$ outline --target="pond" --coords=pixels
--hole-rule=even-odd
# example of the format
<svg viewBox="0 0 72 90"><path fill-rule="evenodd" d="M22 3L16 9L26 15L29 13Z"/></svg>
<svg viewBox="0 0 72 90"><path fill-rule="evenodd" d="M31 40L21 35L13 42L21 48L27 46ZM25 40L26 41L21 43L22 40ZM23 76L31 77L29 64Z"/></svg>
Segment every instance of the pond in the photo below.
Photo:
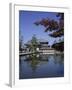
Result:
<svg viewBox="0 0 72 90"><path fill-rule="evenodd" d="M59 54L51 54L53 55L49 54L34 54L30 55L20 56L19 61L19 79L23 79L36 78L44 78L59 77L64 77L64 55L62 54L57 55Z"/></svg>

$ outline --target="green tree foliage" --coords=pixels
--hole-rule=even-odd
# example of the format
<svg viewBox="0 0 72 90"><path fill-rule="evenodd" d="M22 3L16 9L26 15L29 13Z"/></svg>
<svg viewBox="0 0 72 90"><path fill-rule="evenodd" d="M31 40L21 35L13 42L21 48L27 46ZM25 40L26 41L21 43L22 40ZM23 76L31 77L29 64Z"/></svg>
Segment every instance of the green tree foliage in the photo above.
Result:
<svg viewBox="0 0 72 90"><path fill-rule="evenodd" d="M36 52L36 50L38 46L38 44L37 39L35 35L34 34L31 41L31 45L29 46L31 51L34 52Z"/></svg>

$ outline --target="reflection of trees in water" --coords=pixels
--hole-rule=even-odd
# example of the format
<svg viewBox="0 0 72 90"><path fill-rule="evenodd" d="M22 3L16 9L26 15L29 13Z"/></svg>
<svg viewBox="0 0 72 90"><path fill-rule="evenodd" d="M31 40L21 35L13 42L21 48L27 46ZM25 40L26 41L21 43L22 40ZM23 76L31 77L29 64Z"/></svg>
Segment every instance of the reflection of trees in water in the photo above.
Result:
<svg viewBox="0 0 72 90"><path fill-rule="evenodd" d="M54 63L57 64L57 63L61 65L62 64L64 63L64 54L59 55L61 54L57 55L59 54L56 55L55 53L54 58Z"/></svg>
<svg viewBox="0 0 72 90"><path fill-rule="evenodd" d="M50 61L53 60L51 61L55 63L53 64L57 64L62 65L64 62L64 55L63 54L59 55L61 54L57 55L59 54L55 55L57 54L52 55L48 54L50 55L44 54L34 54L30 55L22 56L19 58L21 59L20 62L21 64L21 60L22 60L27 63L27 64L32 70L33 76L35 72L36 72L37 68L41 66L42 65L46 64Z"/></svg>
<svg viewBox="0 0 72 90"><path fill-rule="evenodd" d="M22 63L21 61L22 57L20 55L19 58L19 79L22 72L22 65L21 67Z"/></svg>
<svg viewBox="0 0 72 90"><path fill-rule="evenodd" d="M48 61L48 59L49 55L43 54L40 55L40 60L43 61Z"/></svg>
<svg viewBox="0 0 72 90"><path fill-rule="evenodd" d="M48 54L50 55L44 55L44 57L47 57L49 61L52 60L55 64L59 63L57 64L63 64L64 62L64 54L52 54L54 55ZM42 56L43 56L43 55L42 54Z"/></svg>
<svg viewBox="0 0 72 90"><path fill-rule="evenodd" d="M48 61L48 56L44 55L34 54L30 55L29 55L25 61L27 61L27 62L30 66L32 68L33 74L35 72L38 67L39 66L43 64L46 64Z"/></svg>
<svg viewBox="0 0 72 90"><path fill-rule="evenodd" d="M35 72L37 68L38 63L39 65L39 59L38 61L39 58L35 55L30 55L30 57L29 57L31 61L30 60L30 65L32 69L33 72Z"/></svg>

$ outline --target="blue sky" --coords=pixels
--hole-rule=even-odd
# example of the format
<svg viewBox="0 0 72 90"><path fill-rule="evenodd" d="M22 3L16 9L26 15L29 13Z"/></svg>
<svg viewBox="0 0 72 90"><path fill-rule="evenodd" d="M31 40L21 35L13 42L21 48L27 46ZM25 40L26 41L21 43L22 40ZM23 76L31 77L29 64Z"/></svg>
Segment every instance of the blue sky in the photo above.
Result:
<svg viewBox="0 0 72 90"><path fill-rule="evenodd" d="M20 10L19 13L19 29L21 33L21 34L23 37L23 39L24 43L25 43L30 40L31 40L33 35L35 34L38 39L43 39L48 40L49 44L51 45L54 41L55 39L49 36L47 32L44 32L45 28L42 26L37 26L33 23L35 22L44 19L42 18L46 18L49 17L47 18L58 20L58 18L56 16L57 13L53 12L44 12L32 11L28 11Z"/></svg>

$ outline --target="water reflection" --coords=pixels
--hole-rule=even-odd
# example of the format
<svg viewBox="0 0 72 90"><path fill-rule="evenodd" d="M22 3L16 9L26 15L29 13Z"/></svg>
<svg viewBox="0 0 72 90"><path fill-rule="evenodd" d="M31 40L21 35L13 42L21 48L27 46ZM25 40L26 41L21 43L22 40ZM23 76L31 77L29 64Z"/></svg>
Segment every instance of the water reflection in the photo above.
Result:
<svg viewBox="0 0 72 90"><path fill-rule="evenodd" d="M55 55L40 54L33 54L31 55L21 56L19 62L20 62L19 65L19 78L21 79L30 78L34 78L49 77L63 77L64 75L64 55L57 55L53 54Z"/></svg>

